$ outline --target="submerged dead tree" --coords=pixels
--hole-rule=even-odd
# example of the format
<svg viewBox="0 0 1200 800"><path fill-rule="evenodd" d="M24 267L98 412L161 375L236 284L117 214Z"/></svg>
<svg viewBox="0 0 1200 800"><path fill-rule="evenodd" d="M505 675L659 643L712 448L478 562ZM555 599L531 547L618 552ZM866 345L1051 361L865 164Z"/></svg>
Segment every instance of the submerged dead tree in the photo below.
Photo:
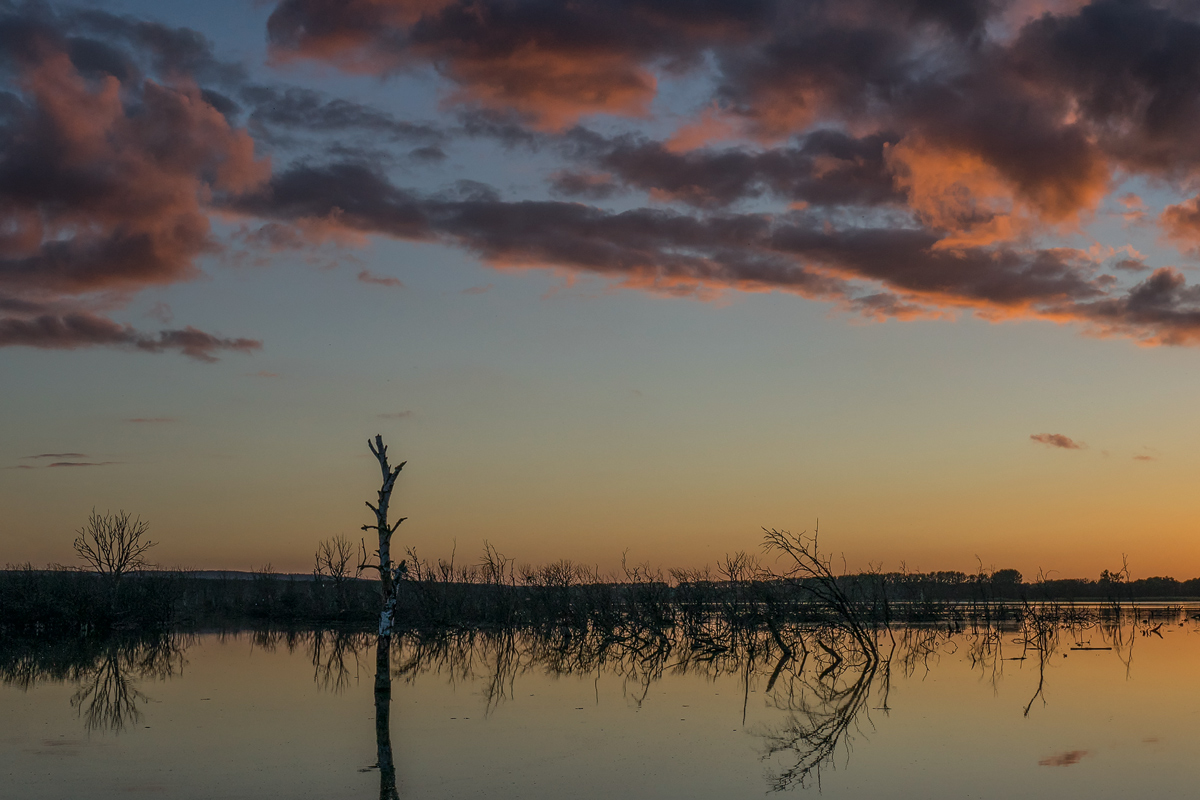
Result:
<svg viewBox="0 0 1200 800"><path fill-rule="evenodd" d="M391 536L406 518L399 518L393 525L388 522L390 497L397 479L406 462L402 462L393 468L389 464L386 447L380 435L376 435L373 443L368 439L368 446L380 465L382 476L382 483L378 493L377 505L365 503L376 515L376 523L372 525L362 525L362 531L377 530L378 536L377 564L367 564L364 558L358 569L374 569L379 572L381 583L381 608L378 631L380 636L390 636L393 627L397 597L397 584L408 570L404 559L393 569L390 553Z"/></svg>
<svg viewBox="0 0 1200 800"><path fill-rule="evenodd" d="M392 525L388 520L391 495L398 477L406 462L391 468L381 435L376 435L373 443L368 439L368 446L380 465L382 481L378 494L377 505L366 503L376 516L376 524L362 526L363 531L376 530L378 535L377 564L367 564L365 557L358 570L369 568L378 570L381 581L381 607L376 645L376 671L374 687L377 757L376 765L380 772L380 800L398 800L395 766L390 738L391 675L390 666L390 652L397 600L397 585L406 573L406 563L403 559L396 568L392 566L390 551L391 536L406 518L400 518Z"/></svg>

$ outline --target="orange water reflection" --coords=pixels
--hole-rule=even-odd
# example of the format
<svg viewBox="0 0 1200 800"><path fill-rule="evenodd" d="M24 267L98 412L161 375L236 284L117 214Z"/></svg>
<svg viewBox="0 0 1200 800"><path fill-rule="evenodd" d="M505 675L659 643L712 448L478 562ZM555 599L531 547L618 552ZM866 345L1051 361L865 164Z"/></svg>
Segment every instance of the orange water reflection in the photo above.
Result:
<svg viewBox="0 0 1200 800"><path fill-rule="evenodd" d="M379 712L376 671L381 655L376 636L357 633L220 633L22 649L2 642L0 768L13 798L127 797L131 792L163 797L368 798L389 791L381 729L394 756L396 795L402 797L752 797L773 789L838 797L1187 797L1198 775L1200 702L1190 690L1200 655L1200 626L1190 610L1145 610L1116 621L965 630L946 625L879 631L877 660L830 632L710 630L613 640L611 632L461 632L399 637L387 647L390 725Z"/></svg>

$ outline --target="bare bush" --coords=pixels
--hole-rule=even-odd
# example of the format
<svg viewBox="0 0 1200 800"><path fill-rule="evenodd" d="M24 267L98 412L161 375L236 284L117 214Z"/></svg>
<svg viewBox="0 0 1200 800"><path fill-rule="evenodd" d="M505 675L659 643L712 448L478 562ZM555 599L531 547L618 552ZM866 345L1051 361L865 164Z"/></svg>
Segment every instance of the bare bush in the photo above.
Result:
<svg viewBox="0 0 1200 800"><path fill-rule="evenodd" d="M148 523L121 510L114 514L109 513L101 514L93 509L86 526L78 530L73 546L78 555L96 572L111 576L116 580L128 572L141 570L154 565L146 562L145 553L158 543L145 538L148 531Z"/></svg>
<svg viewBox="0 0 1200 800"><path fill-rule="evenodd" d="M315 554L314 575L320 578L327 578L339 587L347 581L355 570L352 565L356 555L356 549L353 543L343 535L337 535L319 543Z"/></svg>

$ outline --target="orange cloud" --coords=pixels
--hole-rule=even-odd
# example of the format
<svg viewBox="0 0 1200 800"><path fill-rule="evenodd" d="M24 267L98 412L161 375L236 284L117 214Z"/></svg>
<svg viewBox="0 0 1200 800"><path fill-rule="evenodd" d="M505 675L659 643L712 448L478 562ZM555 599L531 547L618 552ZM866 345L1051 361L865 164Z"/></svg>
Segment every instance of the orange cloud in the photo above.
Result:
<svg viewBox="0 0 1200 800"><path fill-rule="evenodd" d="M43 31L14 59L19 70L0 154L0 205L7 221L0 242L0 346L28 346L57 349L107 345L152 352L175 350L203 361L214 361L216 350L254 350L261 344L249 339L223 339L191 327L148 334L89 312L89 299L102 292L108 306L145 287L187 280L199 275L194 259L218 248L211 238L208 205L214 194L245 192L267 178L271 163L254 155L254 142L245 130L235 130L194 84L182 76L170 84L108 74L84 77L66 52L66 44Z"/></svg>
<svg viewBox="0 0 1200 800"><path fill-rule="evenodd" d="M1195 253L1200 249L1200 195L1177 204L1166 206L1159 218L1159 225L1169 240L1186 252Z"/></svg>
<svg viewBox="0 0 1200 800"><path fill-rule="evenodd" d="M715 142L730 139L738 134L739 127L735 118L725 115L714 103L702 110L696 119L678 128L664 144L664 149L672 153L681 153L707 146Z"/></svg>

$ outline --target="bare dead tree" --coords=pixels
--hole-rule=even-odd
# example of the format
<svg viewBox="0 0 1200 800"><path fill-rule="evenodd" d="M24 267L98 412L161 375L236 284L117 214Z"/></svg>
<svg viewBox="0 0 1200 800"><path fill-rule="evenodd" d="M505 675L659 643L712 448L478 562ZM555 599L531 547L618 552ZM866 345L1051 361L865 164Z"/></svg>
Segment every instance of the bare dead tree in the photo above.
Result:
<svg viewBox="0 0 1200 800"><path fill-rule="evenodd" d="M146 561L145 553L158 543L145 538L149 523L120 510L115 514L108 513L100 514L93 509L86 526L77 531L73 546L79 557L98 573L111 576L115 583L126 573L143 569L151 565Z"/></svg>
<svg viewBox="0 0 1200 800"><path fill-rule="evenodd" d="M391 561L390 546L391 537L405 518L389 523L389 506L392 492L399 474L406 462L402 462L394 467L390 466L382 436L376 435L373 443L368 439L368 447L379 463L382 478L377 504L365 503L376 516L375 524L361 526L364 531L375 530L378 536L378 548L375 553L375 563L369 563L364 540L362 547L362 556L356 570L374 569L379 572L381 583L381 608L376 648L376 669L374 687L377 754L376 766L380 771L380 800L397 800L396 774L390 737L391 682L390 653L397 597L395 588L407 571L407 563L403 560L394 568Z"/></svg>
<svg viewBox="0 0 1200 800"><path fill-rule="evenodd" d="M340 585L351 576L351 565L356 553L356 549L350 540L341 534L324 540L318 544L315 555L314 574L322 578L328 578L336 585Z"/></svg>
<svg viewBox="0 0 1200 800"><path fill-rule="evenodd" d="M806 594L823 608L832 612L835 623L849 633L860 646L864 654L873 659L878 659L877 645L865 626L858 604L848 596L839 584L837 576L833 573L830 557L818 550L818 532L794 534L773 529L764 529L765 535L763 549L789 558L792 563L782 574L770 574L775 579L785 581Z"/></svg>
<svg viewBox="0 0 1200 800"><path fill-rule="evenodd" d="M338 535L322 541L318 544L314 558L314 577L317 581L328 580L333 584L339 606L339 612L344 612L346 607L346 586L354 571L352 566L356 553L356 548L346 536Z"/></svg>
<svg viewBox="0 0 1200 800"><path fill-rule="evenodd" d="M378 493L378 504L365 503L376 515L375 525L362 525L364 531L375 530L378 534L378 549L375 554L377 560L375 564L368 563L364 553L357 570L376 569L380 575L382 604L379 626L379 636L391 636L396 603L396 584L406 572L407 564L403 559L399 565L393 568L390 553L390 540L395 531L406 518L400 518L393 525L388 522L390 497L399 474L407 462L402 462L394 468L390 466L382 436L377 434L373 443L368 439L368 447L379 462L382 475L382 483Z"/></svg>

